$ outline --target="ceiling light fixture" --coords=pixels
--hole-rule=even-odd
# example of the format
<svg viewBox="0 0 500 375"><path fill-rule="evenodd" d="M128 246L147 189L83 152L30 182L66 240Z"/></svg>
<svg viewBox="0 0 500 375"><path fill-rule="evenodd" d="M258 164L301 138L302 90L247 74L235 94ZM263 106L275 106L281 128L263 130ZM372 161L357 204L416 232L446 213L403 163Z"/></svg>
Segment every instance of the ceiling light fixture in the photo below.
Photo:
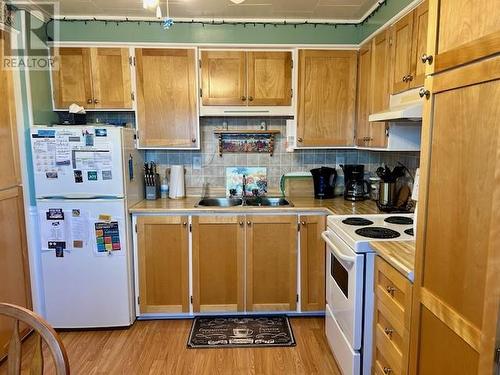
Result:
<svg viewBox="0 0 500 375"><path fill-rule="evenodd" d="M143 0L143 8L146 9L154 9L158 7L159 5L159 0Z"/></svg>
<svg viewBox="0 0 500 375"><path fill-rule="evenodd" d="M231 2L233 2L235 4L240 4L244 2L246 0L231 0Z"/></svg>

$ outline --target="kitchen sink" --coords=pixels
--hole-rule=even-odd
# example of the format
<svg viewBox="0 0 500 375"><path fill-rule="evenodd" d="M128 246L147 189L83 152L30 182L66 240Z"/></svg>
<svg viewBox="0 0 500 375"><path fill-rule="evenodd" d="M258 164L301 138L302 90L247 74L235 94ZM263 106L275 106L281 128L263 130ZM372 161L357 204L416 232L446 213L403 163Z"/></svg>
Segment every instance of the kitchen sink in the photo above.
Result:
<svg viewBox="0 0 500 375"><path fill-rule="evenodd" d="M251 197L243 199L241 198L227 198L204 198L199 201L196 205L196 207L231 207L240 206L263 207L279 207L284 206L293 207L293 204L285 198L277 197Z"/></svg>
<svg viewBox="0 0 500 375"><path fill-rule="evenodd" d="M244 203L248 206L259 206L268 207L289 206L293 206L293 204L286 199L285 198L277 197L254 197L250 198L247 198Z"/></svg>
<svg viewBox="0 0 500 375"><path fill-rule="evenodd" d="M204 198L199 201L196 206L211 207L227 207L240 206L243 204L243 200L240 198Z"/></svg>

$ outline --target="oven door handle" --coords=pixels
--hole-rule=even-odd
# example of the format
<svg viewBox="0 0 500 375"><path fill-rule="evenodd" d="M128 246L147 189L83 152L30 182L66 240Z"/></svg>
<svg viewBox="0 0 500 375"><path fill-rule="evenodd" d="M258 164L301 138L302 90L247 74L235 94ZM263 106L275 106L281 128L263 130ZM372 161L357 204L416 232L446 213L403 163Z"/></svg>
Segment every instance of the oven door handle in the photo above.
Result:
<svg viewBox="0 0 500 375"><path fill-rule="evenodd" d="M341 260L346 261L344 262L354 263L356 260L356 258L351 256L346 255L340 252L339 250L333 243L327 234L329 232L325 231L324 230L321 235L323 239L334 254L337 257Z"/></svg>

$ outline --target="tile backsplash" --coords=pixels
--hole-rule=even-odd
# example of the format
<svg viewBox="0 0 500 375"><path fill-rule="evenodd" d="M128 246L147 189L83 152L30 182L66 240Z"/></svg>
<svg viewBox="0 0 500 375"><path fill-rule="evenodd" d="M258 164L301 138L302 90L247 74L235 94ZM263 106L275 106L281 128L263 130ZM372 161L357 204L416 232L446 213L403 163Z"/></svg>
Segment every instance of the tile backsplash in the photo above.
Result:
<svg viewBox="0 0 500 375"><path fill-rule="evenodd" d="M305 171L322 166L335 166L339 175L338 184L343 185L342 171L338 164L365 164L365 172L372 173L382 164L386 164L392 167L399 161L413 171L419 166L419 152L399 152L369 151L352 149L322 150L297 150L293 152L286 152L285 136L286 118L201 118L201 151L174 151L156 150L146 151L145 160L156 162L163 173L170 165L183 164L186 169L186 185L188 189L188 194L200 194L204 183L208 183L210 193L221 193L225 192L226 178L225 173L227 167L267 167L268 190L270 194L279 192L279 182L282 175L290 172ZM220 157L218 153L218 137L213 134L213 130L223 128L226 124L231 129L260 129L264 121L270 129L281 130L280 134L276 136L275 151L274 155L250 153L227 153Z"/></svg>

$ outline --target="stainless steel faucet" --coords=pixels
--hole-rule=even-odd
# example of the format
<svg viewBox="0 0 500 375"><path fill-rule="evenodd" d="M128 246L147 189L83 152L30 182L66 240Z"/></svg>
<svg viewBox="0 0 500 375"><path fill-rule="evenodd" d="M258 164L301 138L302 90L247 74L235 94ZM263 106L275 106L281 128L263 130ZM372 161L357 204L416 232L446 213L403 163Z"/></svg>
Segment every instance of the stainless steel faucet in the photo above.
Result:
<svg viewBox="0 0 500 375"><path fill-rule="evenodd" d="M247 182L246 179L246 175L243 175L242 182L242 197L245 198L246 196L246 186Z"/></svg>

